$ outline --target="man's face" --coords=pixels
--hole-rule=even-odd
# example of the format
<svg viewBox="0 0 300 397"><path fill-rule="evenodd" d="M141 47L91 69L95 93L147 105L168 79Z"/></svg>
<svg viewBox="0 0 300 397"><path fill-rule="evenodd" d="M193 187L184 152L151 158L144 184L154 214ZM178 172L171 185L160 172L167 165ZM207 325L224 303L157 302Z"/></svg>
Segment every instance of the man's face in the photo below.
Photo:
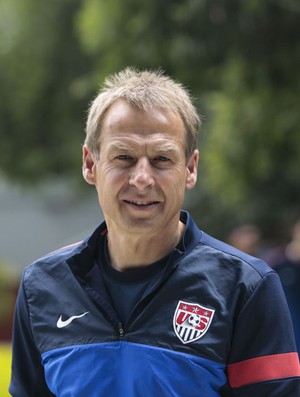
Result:
<svg viewBox="0 0 300 397"><path fill-rule="evenodd" d="M100 203L108 228L122 233L151 235L166 231L173 225L178 225L180 208L183 202L185 190L195 186L197 174L198 150L187 161L185 157L185 133L183 121L180 116L165 110L154 109L146 111L132 107L124 101L119 100L110 107L102 124L100 142L100 155L97 161L93 155L85 146L83 150L83 174L87 182L96 186Z"/></svg>

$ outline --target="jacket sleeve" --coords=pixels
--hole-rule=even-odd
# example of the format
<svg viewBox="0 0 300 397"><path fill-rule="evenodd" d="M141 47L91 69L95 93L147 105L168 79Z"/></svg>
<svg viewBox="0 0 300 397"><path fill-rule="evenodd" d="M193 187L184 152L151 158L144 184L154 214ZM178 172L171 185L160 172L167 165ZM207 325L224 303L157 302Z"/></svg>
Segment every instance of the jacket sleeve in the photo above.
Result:
<svg viewBox="0 0 300 397"><path fill-rule="evenodd" d="M23 282L21 282L16 303L14 318L13 337L12 372L11 381L9 389L10 394L14 397L52 397L54 396L49 390L45 382L44 371L41 361L41 356L35 344L31 330L26 294L24 290Z"/></svg>
<svg viewBox="0 0 300 397"><path fill-rule="evenodd" d="M287 304L279 278L273 271L264 276L259 284L251 294L237 318L233 336L231 352L227 369L228 383L223 395L235 397L300 397L300 376L299 357L296 349L292 325Z"/></svg>

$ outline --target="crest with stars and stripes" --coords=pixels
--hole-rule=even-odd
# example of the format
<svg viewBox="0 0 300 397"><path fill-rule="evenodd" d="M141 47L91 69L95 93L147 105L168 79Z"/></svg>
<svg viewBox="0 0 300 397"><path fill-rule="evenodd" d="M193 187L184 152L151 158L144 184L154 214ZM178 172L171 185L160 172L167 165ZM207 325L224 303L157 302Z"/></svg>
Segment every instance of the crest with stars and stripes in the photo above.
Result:
<svg viewBox="0 0 300 397"><path fill-rule="evenodd" d="M174 314L173 323L175 333L182 343L186 344L197 340L201 338L207 331L211 323L215 310L209 309L198 304L183 302L185 301L179 301L176 309Z"/></svg>

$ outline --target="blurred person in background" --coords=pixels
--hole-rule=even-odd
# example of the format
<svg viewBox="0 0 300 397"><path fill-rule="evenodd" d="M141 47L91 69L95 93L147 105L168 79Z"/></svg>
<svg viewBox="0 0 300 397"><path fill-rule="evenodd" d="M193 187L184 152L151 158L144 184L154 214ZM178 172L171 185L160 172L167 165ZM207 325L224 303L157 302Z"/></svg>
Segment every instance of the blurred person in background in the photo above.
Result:
<svg viewBox="0 0 300 397"><path fill-rule="evenodd" d="M227 240L229 244L242 251L248 254L253 256L260 257L261 251L261 235L260 231L258 227L252 224L246 224L235 228L230 232Z"/></svg>
<svg viewBox="0 0 300 397"><path fill-rule="evenodd" d="M182 209L185 192L196 185L199 152L196 147L196 138L201 121L187 91L181 85L160 72L142 71L128 68L108 79L90 107L83 150L83 176L87 183L95 185L105 221L82 242L58 250L38 260L25 269L19 292L14 319L12 377L10 391L13 397L102 397L171 397L219 397L295 397L300 395L300 369L289 312L278 275L263 262L211 237L199 229L188 212Z"/></svg>
<svg viewBox="0 0 300 397"><path fill-rule="evenodd" d="M298 352L300 352L300 216L298 216L291 229L291 237L289 243L285 246L276 248L269 253L270 263L274 269L278 273L282 283L292 317Z"/></svg>

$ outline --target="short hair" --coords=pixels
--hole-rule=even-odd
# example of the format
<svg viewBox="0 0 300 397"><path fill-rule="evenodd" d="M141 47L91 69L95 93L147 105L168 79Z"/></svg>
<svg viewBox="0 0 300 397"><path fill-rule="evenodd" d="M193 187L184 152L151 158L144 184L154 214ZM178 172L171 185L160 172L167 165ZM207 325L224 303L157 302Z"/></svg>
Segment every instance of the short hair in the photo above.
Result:
<svg viewBox="0 0 300 397"><path fill-rule="evenodd" d="M131 67L128 67L118 73L107 77L99 93L90 105L86 126L86 134L85 143L91 152L98 158L100 149L101 126L107 112L111 105L119 99L125 100L130 105L147 111L154 108L169 110L181 116L186 130L186 143L185 152L186 160L188 160L196 148L197 144L197 136L201 122L188 91L182 84L177 82L165 75L161 69L151 71L147 70L141 71Z"/></svg>

